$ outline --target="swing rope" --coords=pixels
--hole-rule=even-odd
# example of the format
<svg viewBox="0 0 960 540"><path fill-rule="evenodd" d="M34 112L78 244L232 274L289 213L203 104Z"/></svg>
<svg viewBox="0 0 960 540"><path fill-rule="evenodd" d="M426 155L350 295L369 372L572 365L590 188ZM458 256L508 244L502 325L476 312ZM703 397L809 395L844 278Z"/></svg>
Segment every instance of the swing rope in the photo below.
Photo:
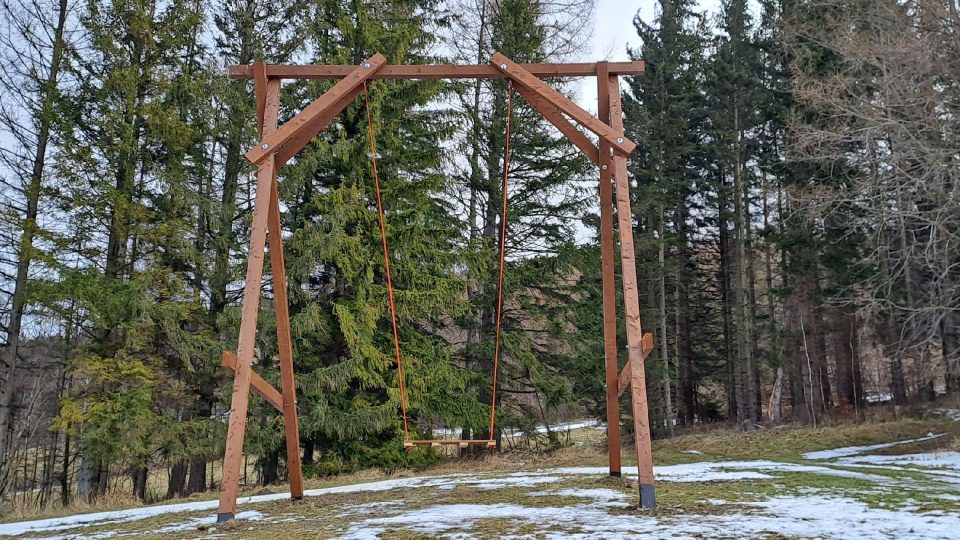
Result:
<svg viewBox="0 0 960 540"><path fill-rule="evenodd" d="M503 298L505 257L505 249L507 226L508 207L507 200L511 144L511 129L513 81L510 80L507 93L507 102L504 157L502 188L502 205L499 258L499 270L497 296L497 309L496 318L491 407L489 435L491 441L495 439L494 430L495 424L496 396L498 376L498 366L500 354L501 330Z"/></svg>
<svg viewBox="0 0 960 540"><path fill-rule="evenodd" d="M410 438L405 380L400 347L396 308L390 265L389 251L377 161L376 141L373 127L368 84L363 85L370 152L376 195L379 223L380 228L393 335L394 347L397 363L405 442L410 443ZM507 100L506 135L504 156L502 189L502 200L497 301L491 406L488 442L494 443L498 367L500 355L501 329L503 310L504 273L505 263L505 247L507 227L507 195L509 179L513 82L509 82Z"/></svg>
<svg viewBox="0 0 960 540"><path fill-rule="evenodd" d="M369 89L364 81L364 94L372 170L374 179L380 228L391 317L395 352L398 372L405 441L410 440L407 412L407 404L405 384L400 346L396 311L390 267L390 262L387 237L385 230L385 221L377 163L377 152L372 120L369 98Z"/></svg>

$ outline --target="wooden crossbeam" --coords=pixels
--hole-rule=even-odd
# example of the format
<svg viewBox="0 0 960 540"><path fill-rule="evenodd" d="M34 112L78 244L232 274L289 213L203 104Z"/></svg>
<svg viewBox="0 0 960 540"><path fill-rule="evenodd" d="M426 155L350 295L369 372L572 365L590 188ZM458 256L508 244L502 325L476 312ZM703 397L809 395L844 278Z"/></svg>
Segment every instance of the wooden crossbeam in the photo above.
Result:
<svg viewBox="0 0 960 540"><path fill-rule="evenodd" d="M556 90L500 53L494 53L491 58L491 63L510 76L515 83L524 87L548 101L556 108L587 129L604 139L618 152L628 156L635 148L636 144L624 136L622 130L616 130L590 113Z"/></svg>
<svg viewBox="0 0 960 540"><path fill-rule="evenodd" d="M278 170L282 168L290 159L304 148L307 144L330 124L363 90L362 85L354 89L324 111L318 115L286 144L277 151L276 157Z"/></svg>
<svg viewBox="0 0 960 540"><path fill-rule="evenodd" d="M628 361L620 373L618 379L618 396L622 394L630 385L632 377L632 361L628 360ZM641 350L642 350L642 361L645 361L653 349L653 333L646 333L643 337Z"/></svg>
<svg viewBox="0 0 960 540"><path fill-rule="evenodd" d="M258 374L254 372L251 375L250 384L251 388L277 410L283 413L283 401L282 394ZM221 365L233 373L236 371L237 358L235 353L231 351L223 351L221 359Z"/></svg>
<svg viewBox="0 0 960 540"><path fill-rule="evenodd" d="M591 141L562 115L558 109L549 102L537 94L526 88L518 85L514 88L527 102L564 135L592 161L595 165L599 165L599 150Z"/></svg>
<svg viewBox="0 0 960 540"><path fill-rule="evenodd" d="M496 448L496 441L488 440L487 439L479 440L445 439L428 439L426 440L409 440L404 442L404 447L408 449L416 447L428 447L457 446L460 448L466 448L470 446L484 446L488 448Z"/></svg>
<svg viewBox="0 0 960 540"><path fill-rule="evenodd" d="M407 79L430 80L471 78L494 79L504 79L510 77L492 65L459 65L442 64L438 65L387 65L370 79ZM275 65L267 64L266 69L267 78L288 79L332 80L344 78L353 71L353 66L335 65ZM519 64L522 68L537 77L582 77L595 76L597 72L597 63L566 63L562 64ZM607 72L612 75L643 75L645 71L644 61L633 62L608 62ZM229 76L233 79L254 79L253 64L229 65Z"/></svg>
<svg viewBox="0 0 960 540"><path fill-rule="evenodd" d="M303 144L293 152L298 152L317 132L326 126L319 126L315 121L318 117L333 110L336 105L343 102L343 98L353 92L386 64L386 58L378 53L366 60L359 66L354 67L351 73L342 79L329 90L274 132L264 136L260 142L246 153L246 158L253 164L257 165L269 156L274 154L296 136Z"/></svg>

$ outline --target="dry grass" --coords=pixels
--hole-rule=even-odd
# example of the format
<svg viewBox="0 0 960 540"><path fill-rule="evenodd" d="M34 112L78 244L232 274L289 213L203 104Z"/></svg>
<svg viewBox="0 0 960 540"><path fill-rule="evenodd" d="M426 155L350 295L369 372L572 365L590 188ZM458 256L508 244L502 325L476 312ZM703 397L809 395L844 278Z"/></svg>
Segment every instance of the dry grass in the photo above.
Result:
<svg viewBox="0 0 960 540"><path fill-rule="evenodd" d="M960 450L960 423L938 416L931 415L920 419L904 419L874 423L835 425L817 428L798 426L787 426L745 433L739 433L717 427L681 434L673 438L654 441L653 450L655 462L660 465L722 459L763 459L798 461L804 452L847 446L872 444L921 437L932 431L948 433L947 437L889 450L898 453L947 449ZM423 471L402 470L388 473L380 469L370 469L333 477L307 478L306 489L313 489L419 475L441 475L455 473L486 473L509 472L573 466L606 466L605 431L592 428L585 428L569 433L570 445L546 452L519 449L498 453L484 453L476 457L451 458ZM41 512L25 505L2 517L0 521L18 521L142 506L126 491L113 491L90 505L75 504L67 508L53 507ZM241 489L241 496L286 492L287 485L266 486L246 486ZM182 499L169 500L164 503L216 499L217 492L205 492ZM632 448L627 447L622 450L623 465L635 465L635 454ZM686 450L697 450L703 454L687 454Z"/></svg>

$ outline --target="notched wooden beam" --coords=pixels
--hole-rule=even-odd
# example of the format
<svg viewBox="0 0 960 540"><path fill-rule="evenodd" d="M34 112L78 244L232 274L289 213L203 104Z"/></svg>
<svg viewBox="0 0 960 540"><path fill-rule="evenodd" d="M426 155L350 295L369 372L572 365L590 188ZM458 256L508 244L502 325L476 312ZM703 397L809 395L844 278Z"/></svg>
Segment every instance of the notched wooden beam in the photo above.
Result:
<svg viewBox="0 0 960 540"><path fill-rule="evenodd" d="M255 372L251 373L251 388L264 398L267 402L279 411L283 413L283 399L281 393L275 389L272 385ZM236 371L237 359L236 354L231 351L223 351L221 359L221 365L233 373Z"/></svg>
<svg viewBox="0 0 960 540"><path fill-rule="evenodd" d="M437 65L389 65L374 75L372 79L423 80L464 79L503 79L509 77L492 65L464 65L441 64ZM269 79L333 80L345 77L353 70L353 66L341 65L278 65L268 64L265 71ZM595 76L597 69L597 63L572 63L548 64L520 64L524 69L538 77L586 77ZM636 76L645 74L645 64L641 61L608 62L608 70L611 75L627 75ZM254 76L252 63L228 66L230 79L252 79Z"/></svg>
<svg viewBox="0 0 960 540"><path fill-rule="evenodd" d="M557 109L584 127L605 140L613 147L615 151L623 155L630 155L637 145L623 135L622 130L618 131L596 117L550 86L503 55L497 52L492 55L491 63L512 79L515 83L524 87L543 98Z"/></svg>
<svg viewBox="0 0 960 540"><path fill-rule="evenodd" d="M629 360L620 373L618 379L618 396L620 395L629 387L632 375L632 362ZM641 358L644 362L653 349L653 333L645 333L641 343Z"/></svg>
<svg viewBox="0 0 960 540"><path fill-rule="evenodd" d="M335 111L331 118L346 106L343 99L365 83L374 74L386 65L386 58L380 54L375 54L360 65L355 67L352 72L334 85L331 89L315 100L298 114L274 132L266 136L246 153L246 157L251 163L256 165L277 152L292 139L297 138L298 142L303 141L299 148L293 149L293 153L298 152L316 133L325 128L325 125L319 125L315 120L319 117ZM338 111L336 106L343 104Z"/></svg>

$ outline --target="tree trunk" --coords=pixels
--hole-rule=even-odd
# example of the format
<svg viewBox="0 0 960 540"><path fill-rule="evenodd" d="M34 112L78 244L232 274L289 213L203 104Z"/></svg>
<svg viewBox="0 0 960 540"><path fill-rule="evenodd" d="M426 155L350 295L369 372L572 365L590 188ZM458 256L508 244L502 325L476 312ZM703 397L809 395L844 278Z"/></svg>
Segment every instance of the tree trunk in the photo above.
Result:
<svg viewBox="0 0 960 540"><path fill-rule="evenodd" d="M85 504L89 504L93 502L97 495L100 481L100 470L99 463L95 460L85 455L81 454L77 456L78 462L77 481L77 496L78 500Z"/></svg>
<svg viewBox="0 0 960 540"><path fill-rule="evenodd" d="M182 460L175 463L171 469L169 474L168 487L166 497L169 499L178 496L184 496L186 492L187 462Z"/></svg>
<svg viewBox="0 0 960 540"><path fill-rule="evenodd" d="M16 369L23 314L27 301L26 290L30 264L33 258L33 240L37 230L37 217L51 128L54 120L53 105L65 45L63 37L68 7L68 0L59 0L57 25L54 30L53 45L49 73L40 86L39 94L41 109L39 114L36 147L33 154L31 173L25 189L25 204L26 208L17 255L17 268L12 297L12 304L7 329L6 345L0 353L0 469L4 468L12 415L11 405L16 379Z"/></svg>
<svg viewBox="0 0 960 540"><path fill-rule="evenodd" d="M139 467L134 470L132 474L133 494L136 499L144 503L146 499L146 490L148 474L148 469L145 467Z"/></svg>

